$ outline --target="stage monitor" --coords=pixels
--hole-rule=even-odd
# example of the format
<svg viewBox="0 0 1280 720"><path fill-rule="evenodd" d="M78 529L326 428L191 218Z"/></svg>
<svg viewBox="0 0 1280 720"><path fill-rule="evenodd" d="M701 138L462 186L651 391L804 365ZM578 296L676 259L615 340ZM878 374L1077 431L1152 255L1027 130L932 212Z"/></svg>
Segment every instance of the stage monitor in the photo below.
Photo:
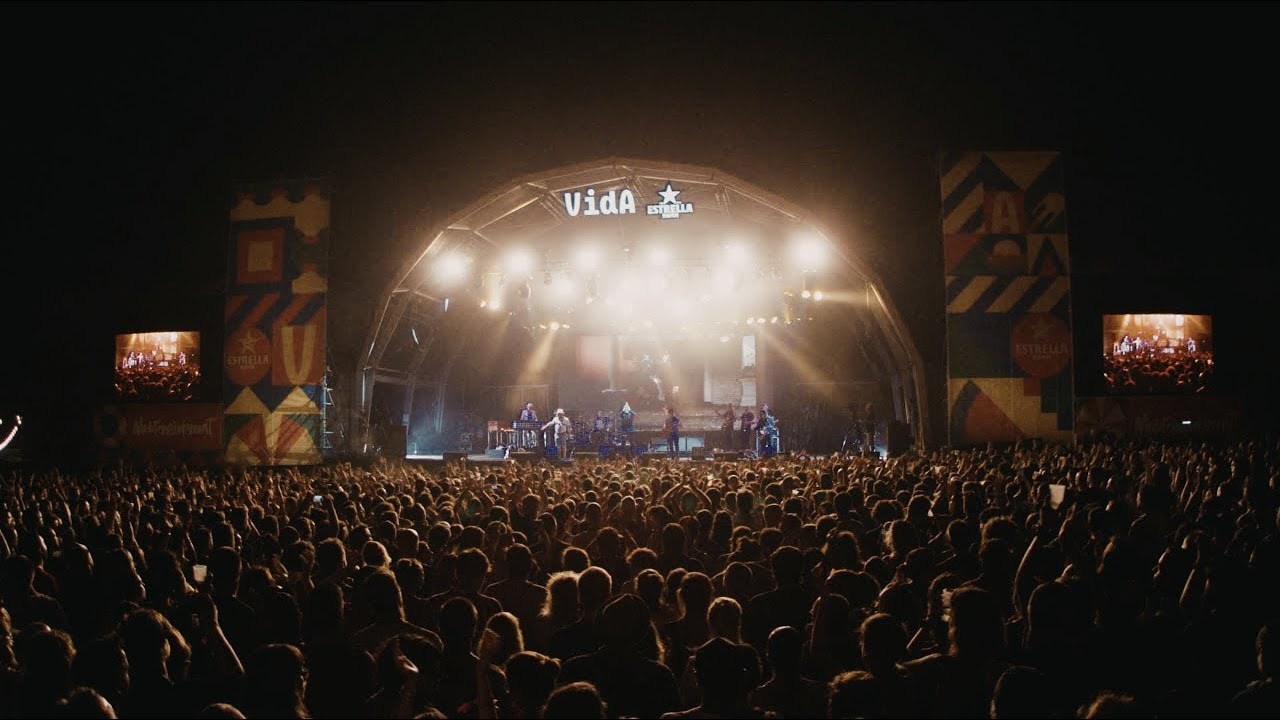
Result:
<svg viewBox="0 0 1280 720"><path fill-rule="evenodd" d="M123 401L146 402L169 402L195 399L199 391L200 381L200 333L196 331L160 331L154 332L121 334L116 336L114 383L117 397Z"/></svg>
<svg viewBox="0 0 1280 720"><path fill-rule="evenodd" d="M1114 394L1188 394L1201 393L1212 389L1215 369L1211 315L1166 313L1162 314L1111 314L1103 316L1103 373L1106 392Z"/></svg>

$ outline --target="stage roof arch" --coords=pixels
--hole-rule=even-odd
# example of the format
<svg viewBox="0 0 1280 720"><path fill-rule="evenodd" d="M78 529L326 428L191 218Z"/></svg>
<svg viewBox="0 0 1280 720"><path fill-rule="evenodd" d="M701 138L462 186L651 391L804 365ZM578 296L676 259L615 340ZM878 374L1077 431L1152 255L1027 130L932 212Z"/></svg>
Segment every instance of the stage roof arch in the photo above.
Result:
<svg viewBox="0 0 1280 720"><path fill-rule="evenodd" d="M594 322L604 332L602 316L612 328L620 312L610 296L588 280L586 304L597 300L590 316L587 308L535 302L575 277L582 279L585 247L596 255L593 279L603 267L652 269L659 264L689 293L686 305L669 306L656 319L696 313L699 297L706 305L709 287L733 264L723 253L747 254L752 270L736 287L734 304L757 301L753 287L781 289L776 300L771 289L759 293L768 307L746 310L746 319L706 315L711 335L752 320L804 319L804 305L825 294L857 309L848 315L849 327L867 339L860 351L893 388L892 411L880 416L907 424L918 445L928 424L924 365L900 315L875 272L848 252L838 233L782 197L715 168L631 158L608 158L526 175L500 186L432 230L417 253L406 259L379 297L363 348L357 381L357 429L367 441L374 386L384 382L416 388L447 384L451 371L486 335L477 306L493 311L501 301L503 314L532 332L573 319L580 331ZM653 289L643 278L639 293ZM652 303L640 302L641 313Z"/></svg>

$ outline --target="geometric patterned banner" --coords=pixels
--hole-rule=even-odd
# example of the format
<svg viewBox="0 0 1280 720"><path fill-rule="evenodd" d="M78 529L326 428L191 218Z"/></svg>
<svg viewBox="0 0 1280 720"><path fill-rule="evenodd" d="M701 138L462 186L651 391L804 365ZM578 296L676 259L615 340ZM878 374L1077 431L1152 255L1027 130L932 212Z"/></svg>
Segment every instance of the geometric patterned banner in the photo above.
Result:
<svg viewBox="0 0 1280 720"><path fill-rule="evenodd" d="M274 186L238 189L232 201L227 290L225 310L224 393L225 460L229 463L247 465L297 465L322 463L323 402L322 386L326 357L326 309L331 190L326 182L307 181Z"/></svg>
<svg viewBox="0 0 1280 720"><path fill-rule="evenodd" d="M1068 441L1072 436L1074 415L1070 275L1062 158L1057 152L961 152L944 154L940 166L947 327L949 443L956 447L977 443L1010 441L1027 437Z"/></svg>

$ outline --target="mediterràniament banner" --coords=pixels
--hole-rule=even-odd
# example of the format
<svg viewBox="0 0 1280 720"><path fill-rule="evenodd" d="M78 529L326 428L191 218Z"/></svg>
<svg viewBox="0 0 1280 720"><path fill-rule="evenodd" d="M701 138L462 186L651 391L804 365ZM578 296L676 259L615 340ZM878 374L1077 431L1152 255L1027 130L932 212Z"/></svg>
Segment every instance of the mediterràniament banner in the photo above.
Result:
<svg viewBox="0 0 1280 720"><path fill-rule="evenodd" d="M237 189L232 200L227 295L225 308L224 397L225 458L228 463L252 465L291 465L320 463L323 426L323 379L326 368L326 302L331 190L326 182L303 181Z"/></svg>
<svg viewBox="0 0 1280 720"><path fill-rule="evenodd" d="M956 152L943 155L939 169L942 201L941 226L944 249L947 342L949 438L953 446L1035 437L1050 440L1070 440L1074 418L1071 305L1063 158L1057 152Z"/></svg>

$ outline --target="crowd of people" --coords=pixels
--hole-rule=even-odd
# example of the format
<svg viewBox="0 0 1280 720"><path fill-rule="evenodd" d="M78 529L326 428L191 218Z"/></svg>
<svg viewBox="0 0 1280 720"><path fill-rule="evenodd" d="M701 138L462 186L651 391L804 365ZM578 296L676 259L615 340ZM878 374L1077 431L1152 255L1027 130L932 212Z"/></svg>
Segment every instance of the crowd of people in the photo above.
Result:
<svg viewBox="0 0 1280 720"><path fill-rule="evenodd" d="M187 400L194 398L199 388L200 372L197 364L185 362L153 362L144 357L134 362L120 363L115 370L114 384L117 395L122 399L138 401L164 401Z"/></svg>
<svg viewBox="0 0 1280 720"><path fill-rule="evenodd" d="M1127 393L1196 393L1206 391L1210 386L1213 378L1214 364L1212 353L1206 351L1197 353L1179 352L1166 353L1154 352L1110 354L1104 355L1103 370L1106 387L1109 391Z"/></svg>
<svg viewBox="0 0 1280 720"><path fill-rule="evenodd" d="M935 451L886 459L862 456L786 457L740 462L593 460L567 467L511 463L428 467L385 463L282 469L106 469L90 472L10 472L0 485L0 714L12 717L513 718L1280 717L1277 524L1280 443L1257 440L1228 444L1120 442Z"/></svg>

